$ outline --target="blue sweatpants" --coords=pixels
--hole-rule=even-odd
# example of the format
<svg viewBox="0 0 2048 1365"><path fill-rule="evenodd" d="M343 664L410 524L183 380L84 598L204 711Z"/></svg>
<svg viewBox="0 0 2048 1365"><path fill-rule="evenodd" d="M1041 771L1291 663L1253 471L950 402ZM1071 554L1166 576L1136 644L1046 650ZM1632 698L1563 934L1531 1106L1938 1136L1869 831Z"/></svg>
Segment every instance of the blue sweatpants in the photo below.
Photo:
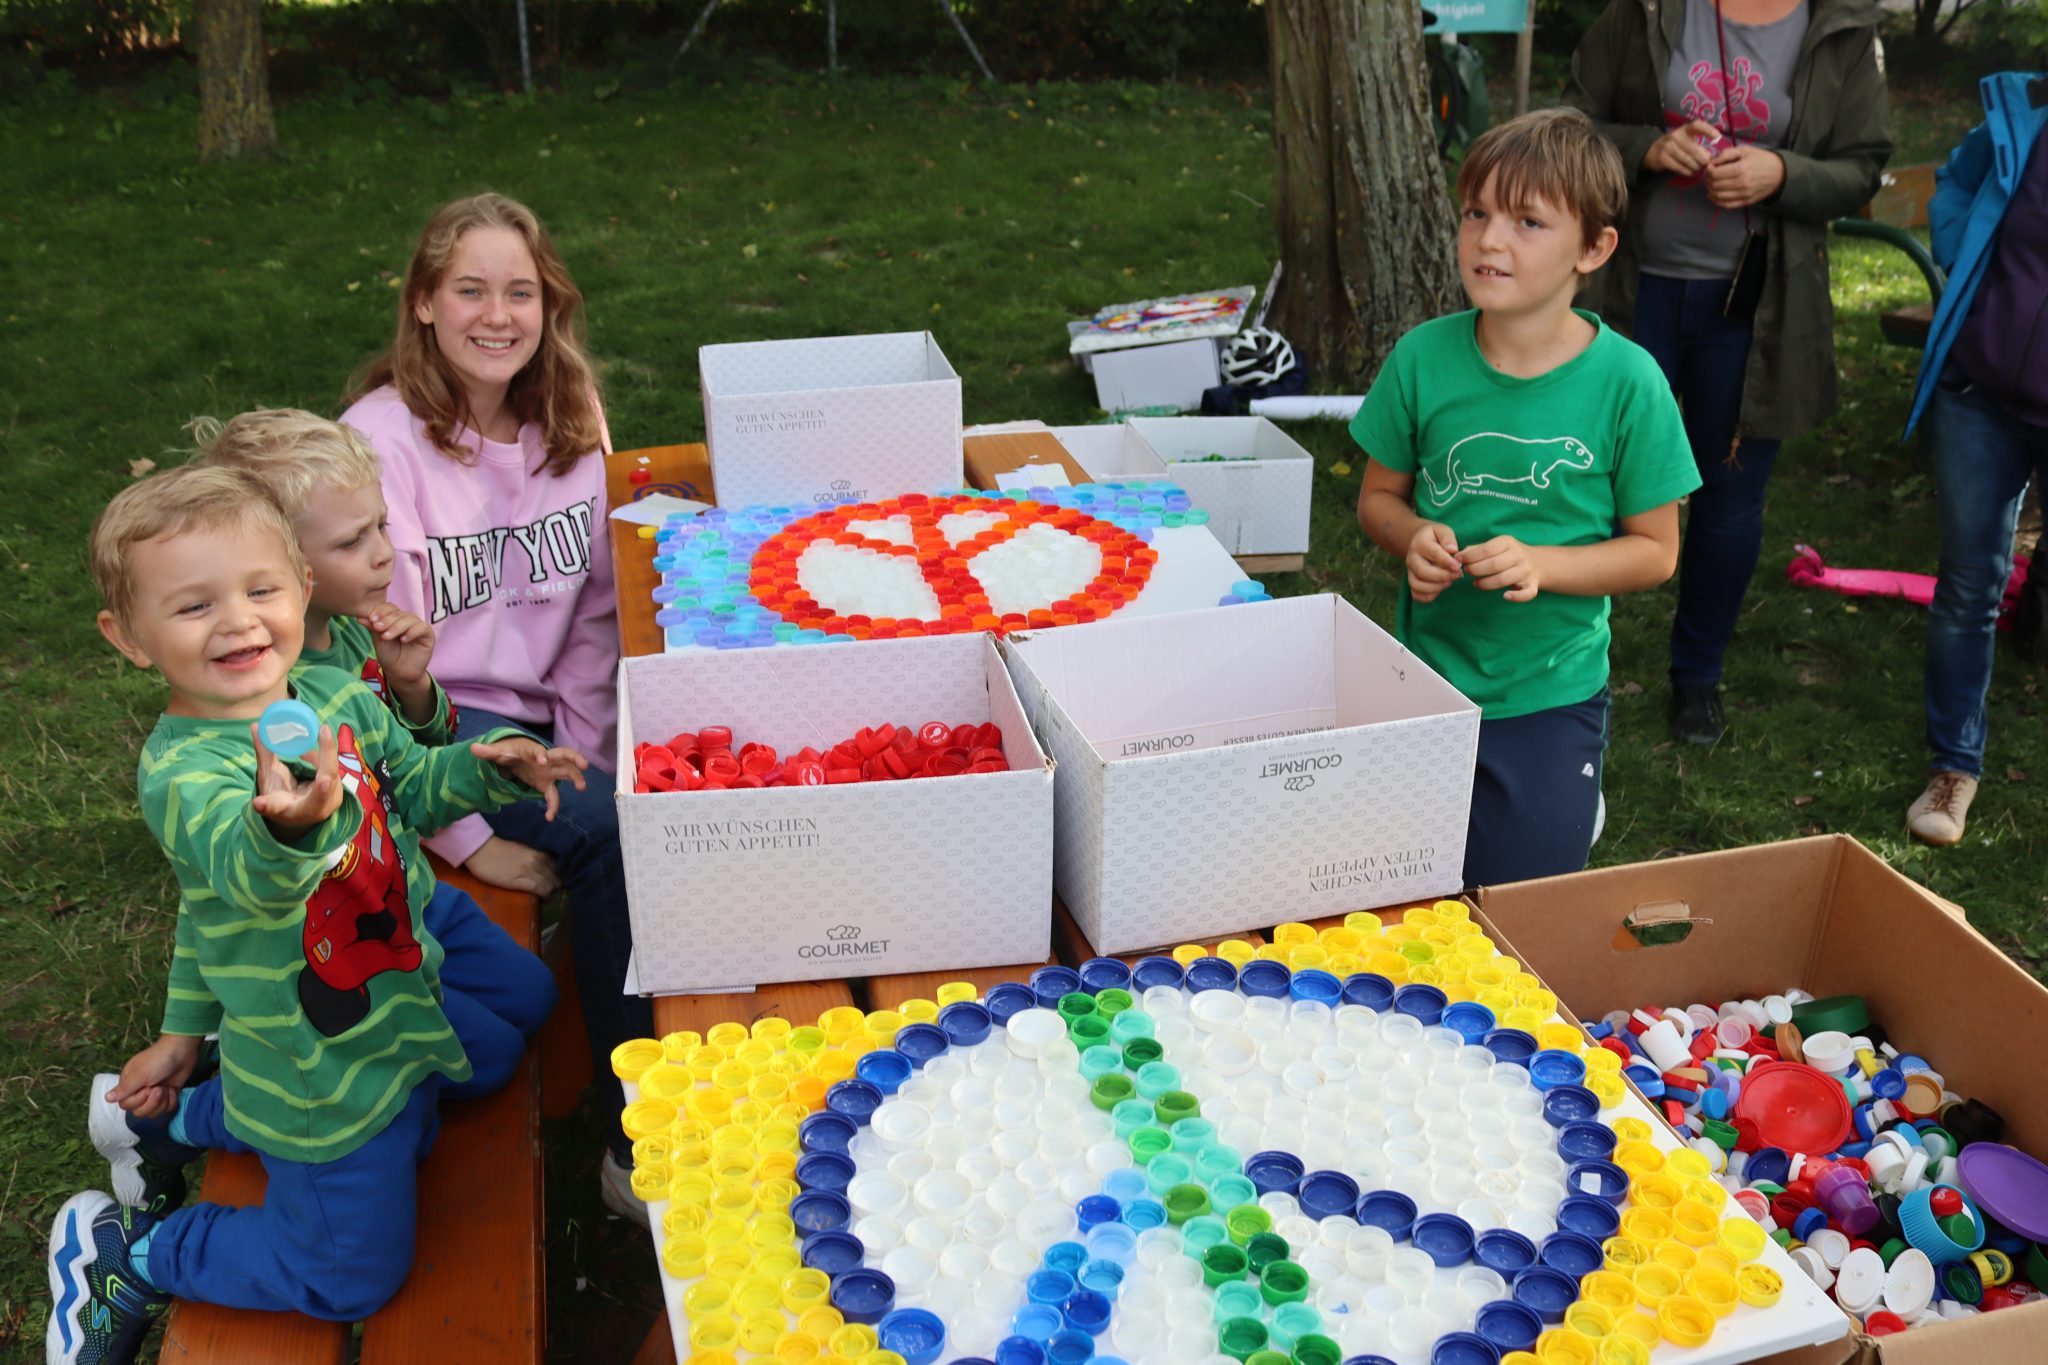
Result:
<svg viewBox="0 0 2048 1365"><path fill-rule="evenodd" d="M1463 874L1467 888L1582 871L1589 855L1600 795L1610 696L1606 688L1589 700L1507 719L1481 721Z"/></svg>
<svg viewBox="0 0 2048 1365"><path fill-rule="evenodd" d="M349 1155L329 1162L301 1163L258 1152L268 1178L264 1204L238 1208L202 1203L172 1212L151 1236L146 1274L155 1286L183 1298L231 1307L300 1312L322 1320L355 1321L374 1313L396 1293L409 1274L414 1254L417 1168L439 1135L439 1098L483 1095L506 1084L555 1001L556 989L546 966L492 923L468 894L443 884L421 916L443 947L443 1007L472 1064L472 1079L457 1085L430 1076L415 1087L406 1105L380 1133ZM182 1126L194 1146L236 1152L256 1150L227 1130L219 1081L214 1078L186 1092L181 1107Z"/></svg>

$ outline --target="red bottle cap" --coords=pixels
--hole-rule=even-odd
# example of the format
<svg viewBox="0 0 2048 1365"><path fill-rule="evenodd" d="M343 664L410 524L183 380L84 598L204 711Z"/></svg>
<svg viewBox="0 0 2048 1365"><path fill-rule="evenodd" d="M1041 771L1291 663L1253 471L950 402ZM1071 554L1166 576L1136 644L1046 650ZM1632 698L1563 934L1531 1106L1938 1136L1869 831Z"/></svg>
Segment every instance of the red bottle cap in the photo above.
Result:
<svg viewBox="0 0 2048 1365"><path fill-rule="evenodd" d="M836 767L827 769L825 779L827 784L834 785L849 783L856 783L862 781L862 772L857 768Z"/></svg>
<svg viewBox="0 0 2048 1365"><path fill-rule="evenodd" d="M748 744L739 755L740 768L746 773L757 776L764 776L777 766L777 753L771 746Z"/></svg>
<svg viewBox="0 0 2048 1365"><path fill-rule="evenodd" d="M760 789L767 785L761 776L744 772L732 782L733 789Z"/></svg>
<svg viewBox="0 0 2048 1365"><path fill-rule="evenodd" d="M909 777L911 769L910 764L900 748L893 745L878 755L879 762L891 778L900 780Z"/></svg>
<svg viewBox="0 0 2048 1365"><path fill-rule="evenodd" d="M732 740L732 732L730 726L704 726L697 734L697 742L707 751L722 748L729 748Z"/></svg>
<svg viewBox="0 0 2048 1365"><path fill-rule="evenodd" d="M924 769L924 775L938 777L959 775L967 771L969 764L965 751L957 749L948 749L932 755L926 762Z"/></svg>
<svg viewBox="0 0 2048 1365"><path fill-rule="evenodd" d="M630 482L634 484L644 484L650 481L651 476L649 470L644 467L638 467L630 471L628 477Z"/></svg>
<svg viewBox="0 0 2048 1365"><path fill-rule="evenodd" d="M1000 727L991 722L979 725L976 735L976 746L984 748L1001 748L1003 737Z"/></svg>
<svg viewBox="0 0 2048 1365"><path fill-rule="evenodd" d="M1007 764L1000 761L985 761L971 765L969 769L970 773L990 773L1008 771Z"/></svg>
<svg viewBox="0 0 2048 1365"><path fill-rule="evenodd" d="M920 744L929 749L942 749L948 746L953 731L942 722L933 721L926 724L919 729L917 737Z"/></svg>
<svg viewBox="0 0 2048 1365"><path fill-rule="evenodd" d="M805 759L799 758L790 762L784 769L784 780L788 785L807 786L823 785L828 778L824 765L815 759Z"/></svg>
<svg viewBox="0 0 2048 1365"><path fill-rule="evenodd" d="M1962 1212L1962 1198L1959 1192L1952 1187L1942 1186L1936 1188L1930 1195L1930 1208L1937 1217L1951 1216Z"/></svg>
<svg viewBox="0 0 2048 1365"><path fill-rule="evenodd" d="M679 732L668 741L667 747L675 754L683 754L700 748L702 741L698 735L688 732Z"/></svg>
<svg viewBox="0 0 2048 1365"><path fill-rule="evenodd" d="M739 762L728 750L721 750L706 756L703 769L707 781L716 781L722 786L729 786L742 772Z"/></svg>
<svg viewBox="0 0 2048 1365"><path fill-rule="evenodd" d="M1904 1332L1908 1329L1905 1321L1896 1314L1886 1310L1880 1310L1870 1314L1865 1320L1864 1327L1866 1333L1873 1337L1883 1337Z"/></svg>

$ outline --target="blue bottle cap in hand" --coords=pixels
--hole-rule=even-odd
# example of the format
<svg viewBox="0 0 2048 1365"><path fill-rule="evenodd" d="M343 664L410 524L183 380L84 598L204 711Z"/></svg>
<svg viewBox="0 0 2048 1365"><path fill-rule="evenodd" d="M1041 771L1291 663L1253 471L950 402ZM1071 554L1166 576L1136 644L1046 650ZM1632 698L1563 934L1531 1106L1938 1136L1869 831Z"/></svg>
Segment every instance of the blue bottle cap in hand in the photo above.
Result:
<svg viewBox="0 0 2048 1365"><path fill-rule="evenodd" d="M320 722L316 712L307 704L292 698L285 698L272 703L264 709L257 722L258 735L265 747L280 757L296 759L318 747Z"/></svg>

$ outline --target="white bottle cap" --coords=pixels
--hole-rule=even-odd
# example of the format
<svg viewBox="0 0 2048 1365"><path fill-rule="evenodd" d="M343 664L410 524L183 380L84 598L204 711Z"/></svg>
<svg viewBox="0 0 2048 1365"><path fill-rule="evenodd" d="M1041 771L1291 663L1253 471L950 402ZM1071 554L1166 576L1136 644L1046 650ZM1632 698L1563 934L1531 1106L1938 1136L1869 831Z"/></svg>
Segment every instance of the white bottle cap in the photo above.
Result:
<svg viewBox="0 0 2048 1365"><path fill-rule="evenodd" d="M1836 1277L1819 1253L1810 1246L1798 1246L1790 1250L1789 1256L1820 1289L1826 1290L1833 1285Z"/></svg>
<svg viewBox="0 0 2048 1365"><path fill-rule="evenodd" d="M1672 1070L1690 1063L1691 1057L1686 1041L1668 1020L1661 1020L1642 1034L1638 1040L1653 1062L1661 1070Z"/></svg>
<svg viewBox="0 0 2048 1365"><path fill-rule="evenodd" d="M1885 1308L1903 1317L1916 1314L1931 1303L1935 1287L1935 1272L1930 1258L1916 1247L1898 1254L1887 1272L1882 1292Z"/></svg>
<svg viewBox="0 0 2048 1365"><path fill-rule="evenodd" d="M1766 1016L1773 1025L1782 1025L1792 1022L1793 1014L1793 1005L1786 995L1772 995L1764 998L1761 1003Z"/></svg>
<svg viewBox="0 0 2048 1365"><path fill-rule="evenodd" d="M1807 1240L1807 1245L1820 1254L1824 1262L1828 1267L1839 1271L1852 1250L1852 1244L1848 1236L1836 1229L1824 1227L1815 1231Z"/></svg>
<svg viewBox="0 0 2048 1365"><path fill-rule="evenodd" d="M1065 1041L1067 1036L1066 1021L1054 1010L1033 1007L1020 1011L1010 1017L1006 1027L1006 1036L1009 1049L1016 1056L1036 1059L1047 1045L1055 1040ZM1208 992L1204 994L1219 995L1223 992Z"/></svg>
<svg viewBox="0 0 2048 1365"><path fill-rule="evenodd" d="M1850 1251L1842 1261L1837 1272L1835 1294L1838 1304L1847 1311L1861 1315L1870 1311L1881 1299L1886 1281L1886 1271L1879 1253L1867 1246Z"/></svg>

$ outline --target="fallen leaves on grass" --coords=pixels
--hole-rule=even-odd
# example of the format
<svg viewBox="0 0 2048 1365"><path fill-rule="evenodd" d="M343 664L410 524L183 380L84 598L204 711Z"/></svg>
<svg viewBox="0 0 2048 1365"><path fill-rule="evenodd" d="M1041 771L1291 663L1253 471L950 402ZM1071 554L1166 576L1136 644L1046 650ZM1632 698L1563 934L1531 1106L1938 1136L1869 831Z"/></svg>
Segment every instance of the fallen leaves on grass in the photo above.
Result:
<svg viewBox="0 0 2048 1365"><path fill-rule="evenodd" d="M2006 781L2014 783L2021 783L2027 781L2028 777L2026 771L2013 767L2008 767L2005 773Z"/></svg>
<svg viewBox="0 0 2048 1365"><path fill-rule="evenodd" d="M1645 690L1641 684L1633 680L1624 680L1616 690L1616 694L1624 697L1642 695Z"/></svg>
<svg viewBox="0 0 2048 1365"><path fill-rule="evenodd" d="M1815 796L1811 794L1801 794L1793 798L1793 804L1797 807L1802 807L1810 805L1816 800Z"/></svg>
<svg viewBox="0 0 2048 1365"><path fill-rule="evenodd" d="M157 466L154 461L146 457L138 457L129 461L128 465L131 478L140 478L155 470Z"/></svg>

